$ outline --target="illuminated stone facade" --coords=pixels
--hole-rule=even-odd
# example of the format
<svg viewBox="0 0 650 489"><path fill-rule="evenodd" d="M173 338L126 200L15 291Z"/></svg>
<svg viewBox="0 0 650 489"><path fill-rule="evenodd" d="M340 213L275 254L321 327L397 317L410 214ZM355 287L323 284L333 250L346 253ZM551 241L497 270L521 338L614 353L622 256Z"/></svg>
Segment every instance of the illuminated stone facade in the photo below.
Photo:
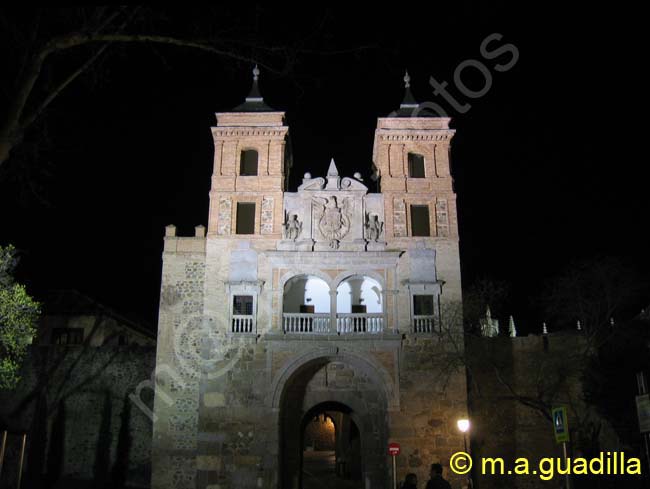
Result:
<svg viewBox="0 0 650 489"><path fill-rule="evenodd" d="M445 462L463 443L455 421L468 414L465 368L458 360L463 347L460 313L461 289L455 195L449 168L449 145L454 133L447 118L408 117L405 102L395 116L378 119L372 158L381 193L371 193L359 174L340 171L333 160L325 176L306 174L296 192L289 192L286 185L292 164L285 114L266 107L255 85L245 104L228 113L218 113L213 133L215 149L208 229L198 226L194 237L178 237L173 226L166 228L159 321L152 471L152 488L300 488L304 424L319 414L341 415L358 428L361 452L360 487L387 488L391 478L387 442L398 441L404 450L398 461L398 478L415 471L424 480L431 462Z"/></svg>

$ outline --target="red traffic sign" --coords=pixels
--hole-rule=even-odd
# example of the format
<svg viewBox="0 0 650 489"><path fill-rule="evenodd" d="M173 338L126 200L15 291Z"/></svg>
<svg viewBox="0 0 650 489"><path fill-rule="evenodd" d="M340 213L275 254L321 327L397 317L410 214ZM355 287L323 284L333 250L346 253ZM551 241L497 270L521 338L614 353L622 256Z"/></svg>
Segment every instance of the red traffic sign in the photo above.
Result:
<svg viewBox="0 0 650 489"><path fill-rule="evenodd" d="M397 443L393 442L388 445L388 454L392 456L396 456L400 454L400 445Z"/></svg>

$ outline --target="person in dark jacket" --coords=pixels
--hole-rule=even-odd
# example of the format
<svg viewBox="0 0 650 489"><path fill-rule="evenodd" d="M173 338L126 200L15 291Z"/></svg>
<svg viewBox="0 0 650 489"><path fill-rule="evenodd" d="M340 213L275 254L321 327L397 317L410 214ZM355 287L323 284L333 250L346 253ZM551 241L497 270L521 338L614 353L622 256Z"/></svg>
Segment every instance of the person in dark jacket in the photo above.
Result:
<svg viewBox="0 0 650 489"><path fill-rule="evenodd" d="M427 483L426 489L451 489L451 484L442 477L443 471L442 465L438 463L431 464L430 479Z"/></svg>
<svg viewBox="0 0 650 489"><path fill-rule="evenodd" d="M417 489L417 478L416 474L412 473L408 473L410 474L407 474L403 483L401 487L401 489Z"/></svg>

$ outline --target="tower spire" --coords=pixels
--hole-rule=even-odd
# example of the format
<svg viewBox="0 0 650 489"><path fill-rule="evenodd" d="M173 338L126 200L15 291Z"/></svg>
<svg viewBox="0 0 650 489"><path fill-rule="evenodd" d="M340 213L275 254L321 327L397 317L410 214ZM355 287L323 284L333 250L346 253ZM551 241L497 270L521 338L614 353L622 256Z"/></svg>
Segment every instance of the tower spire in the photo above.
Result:
<svg viewBox="0 0 650 489"><path fill-rule="evenodd" d="M262 112L275 111L265 103L259 89L258 83L260 71L256 63L252 71L253 77L253 81L250 92L246 98L244 103L233 109L236 112Z"/></svg>
<svg viewBox="0 0 650 489"><path fill-rule="evenodd" d="M418 107L418 104L413 96L410 86L410 81L411 79L406 69L405 74L403 79L405 88L404 98L400 106L400 110L405 109L414 109Z"/></svg>

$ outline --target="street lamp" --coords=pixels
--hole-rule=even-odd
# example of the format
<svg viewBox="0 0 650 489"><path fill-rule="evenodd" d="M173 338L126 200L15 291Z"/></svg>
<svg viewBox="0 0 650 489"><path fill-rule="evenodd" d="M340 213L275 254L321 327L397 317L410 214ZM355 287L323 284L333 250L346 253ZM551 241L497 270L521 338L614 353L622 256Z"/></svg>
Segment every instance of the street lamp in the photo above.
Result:
<svg viewBox="0 0 650 489"><path fill-rule="evenodd" d="M467 439L466 435L470 428L470 420L463 418L457 420L457 426L459 431L463 433L464 449L465 453L469 452L468 451L467 444ZM473 482L471 477L471 473L468 473L468 487L471 488L473 487Z"/></svg>

